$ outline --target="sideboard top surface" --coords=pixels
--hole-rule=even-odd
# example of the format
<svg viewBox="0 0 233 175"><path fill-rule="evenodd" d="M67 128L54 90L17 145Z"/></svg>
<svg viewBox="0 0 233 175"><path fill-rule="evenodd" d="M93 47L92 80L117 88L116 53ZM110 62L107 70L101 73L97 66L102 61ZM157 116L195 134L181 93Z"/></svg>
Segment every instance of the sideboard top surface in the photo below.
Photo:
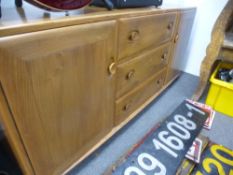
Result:
<svg viewBox="0 0 233 175"><path fill-rule="evenodd" d="M160 13L160 14L179 10L187 10L194 9L194 7L166 6L162 6L158 8L154 7L139 8L129 9L124 9L116 10L109 11L104 8L92 7L86 7L78 10L70 11L67 17L65 12L46 12L46 11L33 6L25 2L24 1L23 8L16 8L13 2L9 3L3 3L7 0L2 0L2 17L0 20L0 37L13 35L18 34L38 31L61 27L74 25L78 24L87 23L105 20L110 20L115 19L121 17L131 17L136 16L153 14Z"/></svg>

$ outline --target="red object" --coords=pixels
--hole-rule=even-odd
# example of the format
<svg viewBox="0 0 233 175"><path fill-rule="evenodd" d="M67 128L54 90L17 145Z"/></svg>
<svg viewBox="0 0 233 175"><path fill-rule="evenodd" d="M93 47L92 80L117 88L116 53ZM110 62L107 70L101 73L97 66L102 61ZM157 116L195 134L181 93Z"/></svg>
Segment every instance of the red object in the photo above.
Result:
<svg viewBox="0 0 233 175"><path fill-rule="evenodd" d="M83 7L91 2L91 0L24 0L36 6L47 10L54 11L65 11L78 9Z"/></svg>

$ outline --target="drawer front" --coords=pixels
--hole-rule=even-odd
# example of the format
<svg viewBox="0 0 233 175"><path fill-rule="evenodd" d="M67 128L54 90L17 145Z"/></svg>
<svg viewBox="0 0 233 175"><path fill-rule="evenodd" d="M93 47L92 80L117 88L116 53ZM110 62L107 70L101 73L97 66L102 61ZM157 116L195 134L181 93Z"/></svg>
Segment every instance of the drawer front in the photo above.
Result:
<svg viewBox="0 0 233 175"><path fill-rule="evenodd" d="M153 95L160 90L163 86L165 78L166 72L166 68L163 69L163 70L153 77L148 80L144 85L140 87L135 89L128 94L123 97L119 99L115 102L116 107L115 114L115 120L114 118L115 125L117 125L123 121L147 100Z"/></svg>
<svg viewBox="0 0 233 175"><path fill-rule="evenodd" d="M157 46L168 41L172 38L174 32L176 16L176 13L168 13L166 14L159 14L148 16L139 17L131 18L124 18L119 20L119 40L118 59L122 59L126 57L141 51L146 48L153 45L153 46Z"/></svg>
<svg viewBox="0 0 233 175"><path fill-rule="evenodd" d="M153 75L154 75L160 70L167 65L170 55L171 45L172 44L168 43L154 50L144 53L144 54L137 57L136 58L122 64L118 65L117 70L117 90L116 95L118 99L121 96L125 93L131 90L135 87L139 85L144 81Z"/></svg>

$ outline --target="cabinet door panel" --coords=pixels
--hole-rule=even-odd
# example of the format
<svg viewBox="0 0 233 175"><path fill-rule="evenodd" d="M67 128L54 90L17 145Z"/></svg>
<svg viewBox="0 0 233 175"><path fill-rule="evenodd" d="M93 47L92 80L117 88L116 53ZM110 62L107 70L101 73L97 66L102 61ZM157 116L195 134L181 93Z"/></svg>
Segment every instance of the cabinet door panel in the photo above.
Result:
<svg viewBox="0 0 233 175"><path fill-rule="evenodd" d="M114 61L115 55L114 47L115 39L115 22L111 21L92 24L88 24L44 31L10 37L0 38L0 49L1 53L0 60L0 78L2 85L16 124L33 166L35 170L36 174L59 174L66 168L79 158L93 146L105 135L110 131L113 125L114 85L114 76L108 74L108 66Z"/></svg>
<svg viewBox="0 0 233 175"><path fill-rule="evenodd" d="M190 9L192 10L188 10L182 11L179 15L179 20L177 24L177 30L176 32L177 34L174 40L175 40L174 50L173 57L170 62L166 80L166 83L168 83L173 80L173 79L179 75L180 71L185 69L187 62L188 53L190 48L189 47L189 42L193 24L195 16L196 10L194 9Z"/></svg>

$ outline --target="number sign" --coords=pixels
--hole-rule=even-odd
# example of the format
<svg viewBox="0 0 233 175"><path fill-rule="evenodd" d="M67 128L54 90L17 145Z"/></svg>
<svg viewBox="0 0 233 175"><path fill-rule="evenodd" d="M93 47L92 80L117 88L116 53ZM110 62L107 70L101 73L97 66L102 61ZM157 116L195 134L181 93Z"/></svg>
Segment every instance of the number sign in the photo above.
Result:
<svg viewBox="0 0 233 175"><path fill-rule="evenodd" d="M140 145L128 156L126 161L119 165L113 173L113 175L156 175L175 174L185 155L202 128L204 123L207 118L208 114L205 112L186 101L184 101L160 126L160 127L153 132L149 134L142 144Z"/></svg>
<svg viewBox="0 0 233 175"><path fill-rule="evenodd" d="M193 175L218 175L216 174L223 175L233 175L233 151L228 149L223 146L215 144L212 144L202 155L202 159L200 164L194 170Z"/></svg>

